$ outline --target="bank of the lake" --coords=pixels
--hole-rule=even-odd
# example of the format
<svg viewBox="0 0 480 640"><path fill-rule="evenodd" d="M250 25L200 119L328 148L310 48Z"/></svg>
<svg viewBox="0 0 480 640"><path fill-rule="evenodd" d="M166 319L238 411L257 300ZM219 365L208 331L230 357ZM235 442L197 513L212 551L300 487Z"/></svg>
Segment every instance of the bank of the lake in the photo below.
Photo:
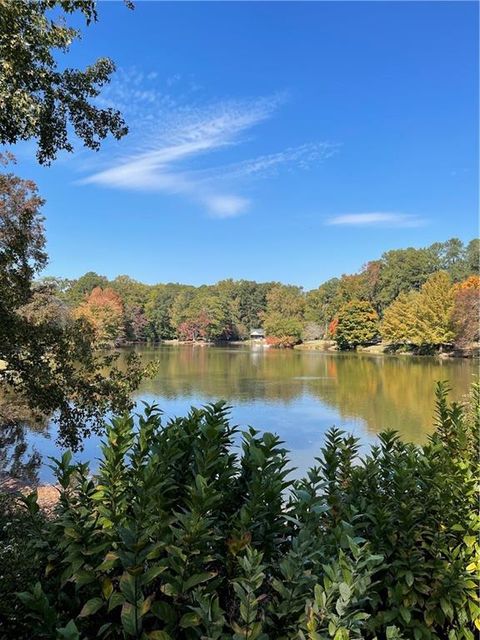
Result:
<svg viewBox="0 0 480 640"><path fill-rule="evenodd" d="M385 342L371 345L359 346L354 350L346 350L350 353L360 353L376 355L452 358L465 358L480 359L480 345L476 343L462 349L450 347L446 348L416 348L398 347ZM255 339L223 341L207 341L203 340L193 341L171 339L162 341L151 346L169 345L180 346L207 347L250 347L267 349L274 348L264 340ZM296 350L303 351L341 352L334 340L320 339L305 341L291 347ZM144 344L126 343L128 347L145 346Z"/></svg>
<svg viewBox="0 0 480 640"><path fill-rule="evenodd" d="M452 358L472 358L476 359L480 358L480 345L477 343L464 348L430 349L420 349L397 348L393 345L386 343L372 344L374 345L360 346L356 347L356 353L361 353L377 355L389 355L404 356ZM339 350L334 340L319 340L305 341L292 348L303 351L328 351L330 352Z"/></svg>

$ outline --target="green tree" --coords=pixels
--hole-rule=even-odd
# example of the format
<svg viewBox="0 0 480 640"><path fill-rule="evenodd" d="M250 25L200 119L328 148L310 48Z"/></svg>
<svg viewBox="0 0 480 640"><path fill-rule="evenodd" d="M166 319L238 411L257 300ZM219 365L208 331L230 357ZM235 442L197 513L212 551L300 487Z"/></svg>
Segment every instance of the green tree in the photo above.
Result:
<svg viewBox="0 0 480 640"><path fill-rule="evenodd" d="M299 320L303 320L305 308L305 297L301 287L290 285L275 284L268 292L266 297L267 301L266 313L279 313L287 317L292 317Z"/></svg>
<svg viewBox="0 0 480 640"><path fill-rule="evenodd" d="M362 273L349 275L344 274L340 279L337 295L338 303L342 306L354 300L368 300L368 293L369 295L367 281L363 272Z"/></svg>
<svg viewBox="0 0 480 640"><path fill-rule="evenodd" d="M338 312L341 305L339 305L339 288L340 282L338 278L332 278L321 285L316 289L310 291L306 294L305 315L305 320L317 323L323 327L323 334L326 335L328 331L328 325Z"/></svg>
<svg viewBox="0 0 480 640"><path fill-rule="evenodd" d="M150 290L149 285L144 284L133 279L126 275L120 275L110 282L109 287L118 294L122 301L123 307L123 314L125 333L126 339L130 341L142 341L148 338L149 332L147 328L148 324L148 320L145 313L145 308L148 298Z"/></svg>
<svg viewBox="0 0 480 640"><path fill-rule="evenodd" d="M80 30L67 24L67 15L82 13L87 26L98 19L95 0L0 0L0 10L0 143L11 145L23 140L35 139L38 145L37 156L40 163L49 164L61 150L72 151L71 132L90 149L98 149L101 141L110 134L119 139L127 133L127 128L119 112L113 108L102 109L94 101L103 86L108 83L115 67L110 59L102 57L84 70L68 68L60 70L57 62L58 52L66 53L74 41L80 38Z"/></svg>
<svg viewBox="0 0 480 640"><path fill-rule="evenodd" d="M229 306L224 297L220 295L215 287L203 286L196 289L192 287L181 291L176 297L171 308L171 322L176 331L186 324L200 322L205 328L201 336L209 340L222 339L229 339L232 335L232 323Z"/></svg>
<svg viewBox="0 0 480 640"><path fill-rule="evenodd" d="M265 311L267 307L267 298L269 291L275 286L272 282L262 283L251 281L242 280L237 283L236 295L238 300L239 318L242 325L245 326L249 333L251 329L261 326L262 320L262 315Z"/></svg>
<svg viewBox="0 0 480 640"><path fill-rule="evenodd" d="M380 275L382 266L382 262L379 260L374 260L368 262L363 268L361 273L364 281L364 298L372 303L378 312L379 310L378 300L380 281Z"/></svg>
<svg viewBox="0 0 480 640"><path fill-rule="evenodd" d="M230 279L218 282L214 287L224 299L229 308L229 313L231 317L232 328L236 337L245 338L249 336L251 329L258 327L262 325L262 315L265 311L267 306L267 295L269 291L274 286L274 283L258 283L254 281L243 280L235 281Z"/></svg>
<svg viewBox="0 0 480 640"><path fill-rule="evenodd" d="M176 295L170 310L170 317L171 323L175 330L180 324L189 320L190 318L190 306L195 296L195 287L185 287Z"/></svg>
<svg viewBox="0 0 480 640"><path fill-rule="evenodd" d="M263 326L267 336L279 337L292 336L299 340L302 332L305 307L305 297L301 288L296 286L275 284L267 294L267 305L266 310L263 314Z"/></svg>
<svg viewBox="0 0 480 640"><path fill-rule="evenodd" d="M206 328L205 337L210 340L221 339L229 339L232 334L232 324L228 305L225 300L213 287L200 287L197 291L190 303L186 320L195 320L201 317L208 317L208 327Z"/></svg>
<svg viewBox="0 0 480 640"><path fill-rule="evenodd" d="M476 238L469 242L466 248L465 254L466 270L465 277L472 274L480 274L480 239Z"/></svg>
<svg viewBox="0 0 480 640"><path fill-rule="evenodd" d="M172 339L176 337L176 328L172 321L172 312L174 301L181 291L185 289L184 285L169 283L165 284L154 285L150 290L148 299L145 306L145 313L148 323L146 330L149 338L153 340Z"/></svg>
<svg viewBox="0 0 480 640"><path fill-rule="evenodd" d="M379 321L378 314L370 303L366 301L354 300L345 305L340 311L338 315L338 323L336 329L334 338L341 349L355 348L359 345L367 344L373 341L378 334Z"/></svg>
<svg viewBox="0 0 480 640"><path fill-rule="evenodd" d="M378 293L374 303L380 309L386 308L397 297L399 293L411 290L419 290L431 274L440 269L437 252L429 248L422 249L408 248L406 249L388 251L382 255L378 286Z"/></svg>
<svg viewBox="0 0 480 640"><path fill-rule="evenodd" d="M457 238L452 238L442 243L435 243L429 248L438 255L439 270L447 271L454 282L458 281L464 278L466 274L465 248L463 242Z"/></svg>
<svg viewBox="0 0 480 640"><path fill-rule="evenodd" d="M120 296L124 305L131 308L139 307L143 309L148 299L150 289L149 285L140 282L126 275L119 275L107 285Z"/></svg>
<svg viewBox="0 0 480 640"><path fill-rule="evenodd" d="M264 318L264 328L267 336L272 337L281 338L289 336L294 338L299 341L302 334L302 323L297 319L293 317L286 317L278 312L271 312Z"/></svg>

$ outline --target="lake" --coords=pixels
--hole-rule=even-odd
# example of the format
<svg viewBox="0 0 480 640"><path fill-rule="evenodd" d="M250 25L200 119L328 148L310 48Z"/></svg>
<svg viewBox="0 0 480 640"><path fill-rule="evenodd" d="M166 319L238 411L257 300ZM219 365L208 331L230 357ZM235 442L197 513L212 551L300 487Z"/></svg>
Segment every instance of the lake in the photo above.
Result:
<svg viewBox="0 0 480 640"><path fill-rule="evenodd" d="M469 386L478 370L478 362L471 360L326 352L264 349L260 346L239 345L223 346L164 345L157 347L139 347L135 349L146 362L156 360L160 363L156 378L144 381L135 399L158 403L167 418L184 414L190 407L224 399L232 406L232 420L243 427L250 426L279 434L291 452L291 460L299 475L312 464L322 445L326 430L334 425L356 434L366 446L374 441L376 433L386 428L397 429L406 440L423 443L431 432L434 409L434 387L437 380L448 380L454 399L461 400L468 392ZM42 456L57 455L60 451L55 444L55 426L51 425L48 433L29 433L27 439L29 447L34 447ZM93 469L99 453L100 437L91 437L76 457L80 460L91 460ZM52 480L52 474L44 462L40 470L40 478L44 483Z"/></svg>

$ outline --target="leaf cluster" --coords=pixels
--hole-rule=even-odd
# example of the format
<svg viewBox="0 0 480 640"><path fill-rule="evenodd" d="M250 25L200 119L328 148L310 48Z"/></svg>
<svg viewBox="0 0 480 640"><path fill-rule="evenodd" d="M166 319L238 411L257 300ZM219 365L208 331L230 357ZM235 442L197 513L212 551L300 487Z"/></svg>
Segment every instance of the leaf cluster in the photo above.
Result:
<svg viewBox="0 0 480 640"><path fill-rule="evenodd" d="M83 14L87 25L97 20L97 3L93 0L0 0L0 143L11 145L23 140L35 139L38 144L37 158L41 164L49 164L61 150L72 151L71 131L86 147L96 150L100 147L100 142L110 134L117 139L123 137L128 131L120 113L116 109L98 107L94 101L116 68L109 58L100 58L83 70L70 68L60 69L57 62L58 52L66 53L74 41L80 38L80 31L66 23L69 15L77 13Z"/></svg>

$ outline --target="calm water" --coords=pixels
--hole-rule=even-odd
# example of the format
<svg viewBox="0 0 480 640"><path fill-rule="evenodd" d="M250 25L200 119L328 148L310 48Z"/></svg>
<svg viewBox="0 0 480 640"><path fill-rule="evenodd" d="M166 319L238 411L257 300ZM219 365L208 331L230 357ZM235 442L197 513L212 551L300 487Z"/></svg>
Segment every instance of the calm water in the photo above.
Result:
<svg viewBox="0 0 480 640"><path fill-rule="evenodd" d="M382 356L264 349L245 346L211 347L189 346L138 347L145 361L158 360L160 364L158 375L142 384L135 399L158 403L167 417L184 414L189 407L225 398L232 407L232 418L235 423L275 432L280 435L291 452L292 463L302 472L313 462L323 442L325 431L334 424L358 435L366 445L372 442L377 432L386 428L397 429L407 440L422 443L431 431L434 408L433 390L436 380L449 380L454 399L462 399L479 367L477 362L461 359L445 360L396 356ZM55 427L51 426L49 434L29 434L28 443L45 456L59 454L55 442ZM92 468L99 453L99 438L91 438L76 458L92 461ZM45 464L40 470L40 479L47 482L53 478Z"/></svg>

